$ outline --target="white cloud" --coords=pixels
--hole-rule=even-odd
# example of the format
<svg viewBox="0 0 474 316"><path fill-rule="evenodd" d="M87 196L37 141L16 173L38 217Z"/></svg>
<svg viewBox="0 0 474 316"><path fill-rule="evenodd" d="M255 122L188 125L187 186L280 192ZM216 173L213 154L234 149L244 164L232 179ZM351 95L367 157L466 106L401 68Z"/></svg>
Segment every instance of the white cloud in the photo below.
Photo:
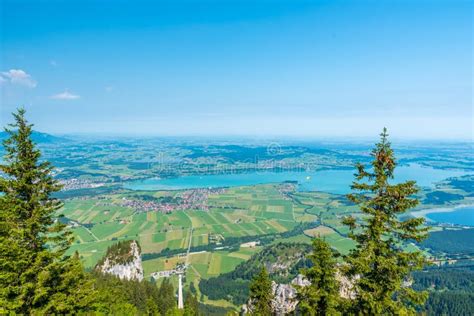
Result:
<svg viewBox="0 0 474 316"><path fill-rule="evenodd" d="M37 85L37 83L30 75L24 71L20 69L12 69L10 70L5 72L1 72L0 74L0 78L1 78L0 82L8 82L12 84L16 84L25 86L31 88L35 88Z"/></svg>
<svg viewBox="0 0 474 316"><path fill-rule="evenodd" d="M64 100L70 100L79 99L80 97L80 96L69 92L68 90L64 91L64 92L53 95L50 97L51 99Z"/></svg>

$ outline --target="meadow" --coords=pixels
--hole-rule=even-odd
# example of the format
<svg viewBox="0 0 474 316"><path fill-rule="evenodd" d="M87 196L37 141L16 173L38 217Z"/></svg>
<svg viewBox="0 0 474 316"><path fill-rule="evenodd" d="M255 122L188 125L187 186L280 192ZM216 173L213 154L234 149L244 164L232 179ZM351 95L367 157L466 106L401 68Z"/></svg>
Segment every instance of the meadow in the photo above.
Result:
<svg viewBox="0 0 474 316"><path fill-rule="evenodd" d="M193 248L211 245L210 251L191 253L188 259L190 278L206 278L230 271L239 263L249 258L258 248L245 248L228 250L219 248L219 244L227 238L246 237L256 241L262 236L288 232L300 223L320 221L324 223L331 234L327 236L330 243L337 249L345 253L352 245L347 238L337 233L342 229L338 215L353 211L353 207L349 207L340 202L342 197L325 193L309 192L296 192L290 184L267 184L244 187L230 188L221 193L208 195L208 210L178 210L168 213L156 211L137 211L130 207L121 206L121 201L132 196L175 196L180 192L174 191L157 191L124 192L105 195L98 197L66 199L61 212L71 225L75 238L70 252L78 251L86 267L93 268L95 264L103 255L108 247L117 240L128 239L137 239L140 243L143 254L155 254L165 250L181 250L184 254L189 247ZM143 261L146 277L156 271L172 269L179 262L185 260L183 254L160 257ZM314 235L309 232L288 239L309 242Z"/></svg>
<svg viewBox="0 0 474 316"><path fill-rule="evenodd" d="M263 245L249 247L245 242L266 240L270 236L279 236L270 243L283 242L297 242L310 243L313 237L323 237L336 251L346 255L355 244L347 236L348 230L341 222L343 217L347 215L360 216L357 206L351 204L345 196L321 192L299 192L293 183L280 183L227 188L207 196L206 209L178 209L168 212L137 209L124 205L123 200L163 198L174 199L182 195L182 191L133 191L127 190L96 196L66 199L60 212L71 227L75 240L69 252L78 251L86 267L92 269L110 245L118 240L131 239L138 240L141 245L145 277L150 278L153 272L174 269L178 263L187 263L185 287L193 283L196 289L201 279L208 279L233 270L240 263L249 259L252 255L262 249ZM223 300L213 301L202 295L201 300L206 303L226 307L232 304ZM300 231L296 228L305 223L311 223L310 227ZM413 250L419 250L418 244L404 245ZM173 283L177 282L176 277L171 277ZM189 247L190 255L186 256ZM426 195L422 192L421 199ZM232 240L231 246L227 241Z"/></svg>

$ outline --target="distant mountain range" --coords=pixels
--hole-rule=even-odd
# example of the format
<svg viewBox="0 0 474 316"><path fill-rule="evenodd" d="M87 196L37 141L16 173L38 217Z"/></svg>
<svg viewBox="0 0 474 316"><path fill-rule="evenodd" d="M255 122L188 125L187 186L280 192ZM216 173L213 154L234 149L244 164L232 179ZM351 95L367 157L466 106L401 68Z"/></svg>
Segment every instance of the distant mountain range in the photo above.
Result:
<svg viewBox="0 0 474 316"><path fill-rule="evenodd" d="M32 138L35 143L42 144L53 143L66 142L70 141L69 139L61 137L51 135L51 134L44 133L36 131L32 131ZM8 134L4 131L0 132L0 141L2 141L7 138L8 138Z"/></svg>

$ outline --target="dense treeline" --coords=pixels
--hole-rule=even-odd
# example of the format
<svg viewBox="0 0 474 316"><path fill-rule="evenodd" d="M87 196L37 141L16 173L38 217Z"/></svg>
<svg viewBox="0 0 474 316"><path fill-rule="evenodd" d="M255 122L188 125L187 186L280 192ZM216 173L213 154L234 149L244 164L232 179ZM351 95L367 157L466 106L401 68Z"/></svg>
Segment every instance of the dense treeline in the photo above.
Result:
<svg viewBox="0 0 474 316"><path fill-rule="evenodd" d="M252 256L251 259L238 265L230 274L233 280L238 279L251 280L253 276L259 272L263 263L269 267L269 273L273 280L280 283L286 283L296 276L300 269L308 265L308 261L304 255L310 251L310 246L302 243L278 243L267 247L258 253ZM276 268L271 270L271 265L279 263L284 264L287 269Z"/></svg>
<svg viewBox="0 0 474 316"><path fill-rule="evenodd" d="M165 296L167 300L167 306L175 304L174 295L166 297L165 293L166 289L162 287L158 288L154 283L148 281L126 280L122 280L117 277L110 275L106 275L95 272L92 276L94 281L94 285L98 293L97 295L99 304L97 311L113 314L135 314L140 313L155 314L158 309L158 302ZM171 294L174 294L173 289Z"/></svg>
<svg viewBox="0 0 474 316"><path fill-rule="evenodd" d="M235 311L231 308L226 308L213 305L208 305L201 303L199 303L199 310L202 315L211 316L217 316L228 315L229 312ZM229 314L232 315L234 314Z"/></svg>
<svg viewBox="0 0 474 316"><path fill-rule="evenodd" d="M426 313L429 315L449 315L453 316L472 315L474 308L474 292L456 291L449 291L447 292L434 292L430 294L425 306Z"/></svg>
<svg viewBox="0 0 474 316"><path fill-rule="evenodd" d="M447 267L429 269L425 271L421 271L413 273L414 283L414 288L419 290L424 289L429 289L438 291L451 290L469 291L474 292L474 268L470 267L454 266L445 266Z"/></svg>
<svg viewBox="0 0 474 316"><path fill-rule="evenodd" d="M234 279L228 274L224 274L216 278L204 279L200 280L199 287L200 291L210 299L215 300L224 299L229 301L236 305L240 305L246 302L249 293L248 289L250 282L250 280Z"/></svg>
<svg viewBox="0 0 474 316"><path fill-rule="evenodd" d="M122 241L119 241L115 243L108 247L106 253L102 259L98 262L96 266L101 266L104 262L106 257L110 260L112 264L126 264L133 261L134 259L133 255L130 254L131 248L131 243L135 243L140 250L141 250L140 246L138 242L134 240L126 240Z"/></svg>
<svg viewBox="0 0 474 316"><path fill-rule="evenodd" d="M464 254L462 253L473 254L474 252L474 229L445 229L442 231L434 232L430 233L427 239L421 243L421 246L431 249L436 252L440 252L450 254Z"/></svg>
<svg viewBox="0 0 474 316"><path fill-rule="evenodd" d="M270 277L277 282L282 283L288 283L298 274L301 269L309 266L310 262L305 258L305 254L309 252L310 246L306 244L296 243L279 243L266 247L258 253L253 255L248 261L240 263L233 271L218 276L213 278L201 280L199 284L200 292L214 300L223 299L229 300L238 305L245 303L249 294L249 286L251 279L261 271L262 263L269 267L270 273ZM279 262L283 263L288 266L284 269L271 269L272 265Z"/></svg>
<svg viewBox="0 0 474 316"><path fill-rule="evenodd" d="M184 310L180 311L177 309L176 298L176 292L168 278L163 279L159 287L153 282L145 280L141 281L133 280L124 280L111 275L106 275L99 273L94 273L92 277L94 281L94 286L97 292L97 303L93 311L116 315L179 315L191 316L206 315L224 315L229 309L220 308L198 303L195 293L188 291L185 295Z"/></svg>
<svg viewBox="0 0 474 316"><path fill-rule="evenodd" d="M413 274L415 289L427 289L429 292L429 297L425 304L424 309L428 315L470 315L474 309L474 268L471 266L464 267L457 265L452 266L447 266L439 268L434 268L421 272L417 272Z"/></svg>

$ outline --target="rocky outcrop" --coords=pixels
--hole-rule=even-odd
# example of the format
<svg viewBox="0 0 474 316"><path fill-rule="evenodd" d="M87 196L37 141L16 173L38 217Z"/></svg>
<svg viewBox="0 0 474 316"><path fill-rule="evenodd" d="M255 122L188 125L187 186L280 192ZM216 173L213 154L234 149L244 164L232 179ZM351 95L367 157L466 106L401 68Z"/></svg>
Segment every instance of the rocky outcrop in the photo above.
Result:
<svg viewBox="0 0 474 316"><path fill-rule="evenodd" d="M297 277L292 280L290 284L280 284L273 281L272 284L272 289L274 297L272 301L272 307L274 315L285 315L290 313L294 311L298 303L296 299L296 292L295 285L301 286L305 286L309 285L309 281L305 279L302 275L298 275ZM252 302L250 301L243 306L242 310L244 314L249 313L252 309Z"/></svg>
<svg viewBox="0 0 474 316"><path fill-rule="evenodd" d="M133 240L130 241L120 242L108 248L106 256L99 262L95 269L101 272L114 275L122 279L130 280L135 279L140 281L143 280L143 271L140 246L137 241Z"/></svg>
<svg viewBox="0 0 474 316"><path fill-rule="evenodd" d="M296 292L295 285L300 286L306 286L310 284L302 275L298 275L297 277L292 280L291 284L279 284L275 282L272 282L272 286L274 297L272 302L272 306L273 310L276 315L285 315L290 313L294 311L298 303L296 299Z"/></svg>
<svg viewBox="0 0 474 316"><path fill-rule="evenodd" d="M349 279L338 271L336 274L336 278L340 285L339 292L339 293L342 298L349 299L355 299L356 295L354 288L354 280L358 280L360 278L357 276L352 280Z"/></svg>
<svg viewBox="0 0 474 316"><path fill-rule="evenodd" d="M273 281L272 284L272 289L274 297L272 301L272 310L275 315L286 315L292 313L296 308L299 302L296 299L296 290L295 286L307 286L311 283L300 274L292 280L290 284L280 284ZM340 296L349 299L353 299L355 295L352 282L337 272L336 278L340 283ZM243 314L251 313L252 309L252 303L250 300L247 304L243 305L242 310Z"/></svg>

